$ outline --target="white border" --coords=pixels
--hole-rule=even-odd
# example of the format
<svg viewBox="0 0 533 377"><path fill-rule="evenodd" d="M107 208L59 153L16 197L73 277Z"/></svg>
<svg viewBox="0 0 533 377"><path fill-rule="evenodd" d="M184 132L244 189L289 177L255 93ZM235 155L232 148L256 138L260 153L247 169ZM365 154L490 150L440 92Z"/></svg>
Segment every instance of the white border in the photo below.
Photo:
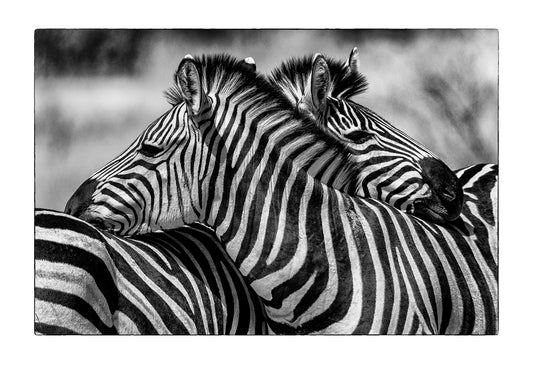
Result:
<svg viewBox="0 0 533 377"><path fill-rule="evenodd" d="M198 0L189 2L129 1L117 2L94 0L89 2L49 1L3 6L1 25L2 67L3 174L2 185L2 248L4 261L0 275L2 280L2 369L11 374L67 375L156 374L167 372L184 375L228 372L251 375L339 375L343 372L365 375L499 375L524 375L530 369L531 309L532 243L526 238L531 232L530 169L528 156L532 123L529 111L532 107L531 81L530 10L504 2L429 1L364 2L347 2L343 5L335 1L293 3L288 1L240 2ZM500 164L501 168L500 231L500 335L489 337L312 337L249 338L153 337L35 337L33 333L33 184L33 35L34 28L106 27L181 28L188 27L275 28L284 27L325 28L385 28L466 27L498 28L500 32Z"/></svg>

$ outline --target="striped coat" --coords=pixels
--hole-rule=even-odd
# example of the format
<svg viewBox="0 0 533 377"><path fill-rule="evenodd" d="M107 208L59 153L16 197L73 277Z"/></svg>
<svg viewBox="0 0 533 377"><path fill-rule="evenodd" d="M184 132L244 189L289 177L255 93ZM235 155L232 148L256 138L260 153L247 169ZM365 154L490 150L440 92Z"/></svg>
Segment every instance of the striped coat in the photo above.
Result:
<svg viewBox="0 0 533 377"><path fill-rule="evenodd" d="M259 298L250 290L227 256L225 250L211 230L199 223L163 233L148 234L126 239L107 234L80 220L64 214L45 210L36 210L35 222L35 332L47 334L263 334L268 330Z"/></svg>
<svg viewBox="0 0 533 377"><path fill-rule="evenodd" d="M343 148L312 131L304 120L293 118L292 113L275 94L269 91L259 77L243 70L235 61L225 57L205 58L199 61L186 57L175 74L184 100L147 129L140 140L141 148L129 150L81 188L89 194L72 208L81 217L123 233L132 231L174 227L189 221L199 220L214 228L241 272L264 303L271 327L275 332L294 333L494 333L497 325L497 281L495 256L481 252L472 237L453 225L441 226L422 221L374 200L350 197L322 183L294 165L307 146L316 150L325 148L335 155L344 153ZM150 203L150 207L113 201L113 194L127 187L135 187L136 203ZM155 135L163 135L168 142L159 143Z"/></svg>

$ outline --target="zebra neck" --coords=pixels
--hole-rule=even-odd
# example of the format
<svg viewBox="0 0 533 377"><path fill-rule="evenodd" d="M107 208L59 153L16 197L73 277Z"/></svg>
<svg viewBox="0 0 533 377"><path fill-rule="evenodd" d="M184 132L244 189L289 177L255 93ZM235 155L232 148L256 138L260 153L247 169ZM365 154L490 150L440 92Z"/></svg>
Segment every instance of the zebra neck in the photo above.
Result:
<svg viewBox="0 0 533 377"><path fill-rule="evenodd" d="M213 176L204 192L211 196L206 202L214 204L206 211L207 224L213 227L225 245L229 255L252 288L271 306L281 308L283 321L287 318L293 318L292 312L298 303L299 297L286 297L288 291L281 288L293 278L305 283L301 295L310 290L311 294L321 295L313 284L330 287L335 292L341 284L347 286L337 298L348 303L354 302L350 296L353 291L354 280L359 278L358 273L352 273L351 258L346 256L342 258L340 269L346 274L340 280L334 261L333 251L336 247L340 253L356 255L355 238L352 233L355 228L346 213L345 202L353 203L338 191L326 186L303 170L295 152L298 143L291 130L292 123L288 122L286 127L249 129L236 135L229 141L223 132L217 132L218 141L213 141L211 145L220 145L210 154L216 156L210 163ZM308 314L323 310L318 300L305 309Z"/></svg>
<svg viewBox="0 0 533 377"><path fill-rule="evenodd" d="M345 192L353 186L357 169L351 165L353 160L342 144L324 135L316 126L294 118L291 112L278 110L274 111L264 104L261 111L253 111L244 105L238 106L233 104L222 106L223 100L219 107L225 107L227 116L217 118L217 130L206 135L206 143L215 146L211 151L211 161L206 185L203 189L204 222L218 230L221 236L233 239L234 213L252 207L257 208L275 198L279 204L283 195L290 194L284 183L288 181L294 182L296 186L305 186L307 180L317 180L332 188Z"/></svg>
<svg viewBox="0 0 533 377"><path fill-rule="evenodd" d="M246 95L236 96L226 95L213 97L216 126L204 133L205 144L210 145L210 159L207 185L202 188L205 194L202 199L206 223L214 227L219 227L224 234L227 228L222 223L229 223L229 217L233 212L237 187L231 184L254 186L259 182L271 178L274 170L276 180L283 164L284 170L282 180L288 178L291 169L298 171L305 170L307 174L329 186L344 192L352 185L357 172L353 156L339 140L325 133L308 118L296 118L292 110L282 109L271 101L260 96L250 98ZM269 187L266 183L264 194ZM225 193L220 193L222 186Z"/></svg>

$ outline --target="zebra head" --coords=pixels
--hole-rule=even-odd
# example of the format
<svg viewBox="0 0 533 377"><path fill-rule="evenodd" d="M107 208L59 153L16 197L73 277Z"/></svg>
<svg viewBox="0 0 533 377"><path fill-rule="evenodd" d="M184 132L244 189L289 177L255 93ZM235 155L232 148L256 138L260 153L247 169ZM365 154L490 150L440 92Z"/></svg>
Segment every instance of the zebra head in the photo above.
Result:
<svg viewBox="0 0 533 377"><path fill-rule="evenodd" d="M351 180L355 168L342 142L318 129L309 117L295 117L290 103L273 88L263 76L255 71L253 60L240 61L227 55L213 55L195 59L189 56L184 58L175 74L173 88L167 92L173 107L149 126L130 147L83 183L68 201L64 211L120 235L128 235L178 227L197 220L213 226L227 218L219 214L230 211L219 202L226 199L231 180L254 177L245 166L256 164L264 165L263 153L269 157L269 164L277 153L287 153L294 171L306 170L323 184L342 190ZM267 147L266 140L277 140ZM272 152L273 145L283 152ZM235 200L230 193L230 202Z"/></svg>
<svg viewBox="0 0 533 377"><path fill-rule="evenodd" d="M210 122L212 113L211 101L202 89L201 72L192 56L186 55L174 76L175 85L166 94L171 103L171 108L148 126L146 130L121 154L102 168L82 184L67 202L65 212L87 221L99 227L120 235L144 233L162 229L176 228L186 223L190 223L201 217L201 183L205 176L207 168L201 130L204 124Z"/></svg>
<svg viewBox="0 0 533 377"><path fill-rule="evenodd" d="M297 113L304 113L314 118L321 129L343 142L357 162L357 173L349 194L376 199L388 203L401 210L435 222L446 223L459 217L463 203L463 193L456 176L446 164L429 150L393 126L374 112L363 106L352 101L352 97L367 89L367 80L359 71L359 54L355 47L346 62L326 58L319 54L297 59L290 59L274 70L268 79L292 104Z"/></svg>

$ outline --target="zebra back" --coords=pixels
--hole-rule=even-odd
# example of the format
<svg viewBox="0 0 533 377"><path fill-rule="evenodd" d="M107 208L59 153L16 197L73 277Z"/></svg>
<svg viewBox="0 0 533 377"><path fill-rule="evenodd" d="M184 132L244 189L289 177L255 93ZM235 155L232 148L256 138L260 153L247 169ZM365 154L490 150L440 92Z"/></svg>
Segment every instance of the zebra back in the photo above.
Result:
<svg viewBox="0 0 533 377"><path fill-rule="evenodd" d="M56 334L265 334L267 329L262 306L257 296L248 287L226 254L224 247L210 229L198 223L163 233L148 234L127 239L107 234L80 220L64 214L45 210L37 210L35 218L35 329L37 333Z"/></svg>

